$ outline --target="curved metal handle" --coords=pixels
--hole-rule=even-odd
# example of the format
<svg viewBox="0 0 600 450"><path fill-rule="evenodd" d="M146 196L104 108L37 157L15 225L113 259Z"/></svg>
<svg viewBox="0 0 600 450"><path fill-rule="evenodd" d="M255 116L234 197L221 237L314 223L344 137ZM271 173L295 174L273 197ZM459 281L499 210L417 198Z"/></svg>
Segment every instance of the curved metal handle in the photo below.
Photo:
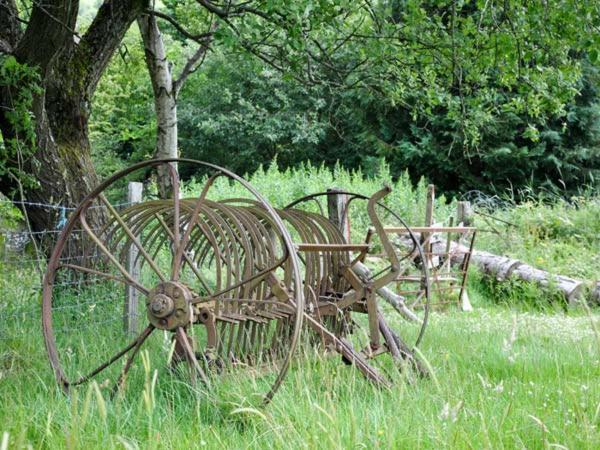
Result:
<svg viewBox="0 0 600 450"><path fill-rule="evenodd" d="M381 199L388 195L391 191L391 188L386 184L382 189L373 194L368 201L367 209L369 217L377 234L379 237L391 264L391 271L373 282L373 288L378 289L395 280L400 271L400 265L397 256L384 228L375 210L375 207Z"/></svg>

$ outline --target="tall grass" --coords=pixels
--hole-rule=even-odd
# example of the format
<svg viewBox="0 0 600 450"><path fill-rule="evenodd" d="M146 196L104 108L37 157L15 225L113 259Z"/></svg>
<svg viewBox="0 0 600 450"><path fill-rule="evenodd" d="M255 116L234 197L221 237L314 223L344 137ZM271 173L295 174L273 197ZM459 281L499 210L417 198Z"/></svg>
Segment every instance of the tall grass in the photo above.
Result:
<svg viewBox="0 0 600 450"><path fill-rule="evenodd" d="M597 448L600 444L600 345L586 315L569 316L531 311L518 313L489 305L470 314L451 312L434 314L421 351L434 369L434 377L410 383L399 373L391 390L375 388L353 369L341 363L339 357L323 357L306 347L300 352L284 384L271 405L263 409L253 389L255 373L241 370L234 379L216 382L216 391L210 395L189 385L184 373L166 371L163 353L148 351L133 369L125 392L111 401L101 376L97 381L75 389L70 397L64 396L55 384L46 359L36 320L26 320L20 325L30 327L29 337L3 345L0 378L0 433L8 433L8 448L105 448L514 448ZM90 339L90 352L108 338L99 327L95 340ZM485 304L475 285L471 292L476 304ZM594 312L590 318L598 323L600 316Z"/></svg>
<svg viewBox="0 0 600 450"><path fill-rule="evenodd" d="M528 296L540 300L545 294L532 287L530 292L510 290L511 302L498 306L494 292L473 276L468 287L476 311L434 313L420 350L433 369L433 377L417 381L399 372L391 389L377 389L336 356L322 356L309 347L302 347L281 390L267 408L260 407L258 374L250 370L236 372L234 377L216 378L214 391L208 395L201 386L191 387L184 373L165 369L166 355L159 342L149 345L129 376L127 389L111 401L103 377L73 390L69 398L62 393L54 381L44 349L38 310L29 308L26 314L12 314L24 305L39 305L39 292L31 289L36 273L3 267L0 306L12 318L0 324L0 448L249 448L600 448L600 341L596 331L600 326L600 313L594 309L588 313L514 306ZM535 201L491 212L513 226L476 217L476 225L482 228L477 247L509 254L535 265L578 276L598 277L598 199L590 198L571 203ZM413 226L423 223L426 182L413 186L406 175L393 181L384 165L376 178L364 178L360 172L309 166L282 172L274 165L249 176L251 183L279 208L299 197L335 186L366 194L374 193L385 182L394 187L389 202ZM98 353L117 338L118 328L94 323L91 317L86 346L90 356ZM236 197L244 192L221 178L214 187L212 198ZM455 212L455 203L439 197L435 215L442 222ZM189 183L186 194L198 193L201 181ZM352 224L363 225L364 219L357 212ZM401 333L407 326L399 321L394 324Z"/></svg>

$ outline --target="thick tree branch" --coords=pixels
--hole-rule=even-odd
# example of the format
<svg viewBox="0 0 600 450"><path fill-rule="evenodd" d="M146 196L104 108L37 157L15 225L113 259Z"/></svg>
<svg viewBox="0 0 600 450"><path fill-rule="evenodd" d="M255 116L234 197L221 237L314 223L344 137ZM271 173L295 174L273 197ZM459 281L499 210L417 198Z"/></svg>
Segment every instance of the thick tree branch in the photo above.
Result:
<svg viewBox="0 0 600 450"><path fill-rule="evenodd" d="M207 36L192 56L188 60L182 70L178 78L173 81L173 87L175 92L175 96L177 97L181 88L190 74L196 71L206 56L211 44L213 34L217 27L217 23L215 21L211 26L211 32L205 33Z"/></svg>
<svg viewBox="0 0 600 450"><path fill-rule="evenodd" d="M73 43L69 29L74 29L76 23L78 11L78 0L45 0L42 4L37 2L33 4L31 16L27 27L15 50L18 59L23 63L39 67L42 74L46 72L54 58L60 53L71 47Z"/></svg>
<svg viewBox="0 0 600 450"><path fill-rule="evenodd" d="M229 18L243 15L247 13L258 16L271 23L275 23L280 25L284 23L273 16L278 15L280 20L284 18L275 12L274 15L270 15L258 9L247 6L251 1L235 4L232 2L227 2L225 6L221 7L208 0L196 0L198 3L210 12L221 18Z"/></svg>
<svg viewBox="0 0 600 450"><path fill-rule="evenodd" d="M222 18L228 17L230 13L230 11L221 8L211 2L207 0L197 0L197 2L210 12Z"/></svg>
<svg viewBox="0 0 600 450"><path fill-rule="evenodd" d="M175 18L167 14L154 10L146 10L145 13L165 20L175 27L183 36L189 39L203 44L206 39L212 37L212 31L205 33L198 34L194 34L185 29Z"/></svg>
<svg viewBox="0 0 600 450"><path fill-rule="evenodd" d="M92 23L77 47L71 63L79 66L82 75L79 81L87 91L88 97L93 93L101 75L108 64L114 52L132 23L148 6L148 0L106 0L101 6Z"/></svg>

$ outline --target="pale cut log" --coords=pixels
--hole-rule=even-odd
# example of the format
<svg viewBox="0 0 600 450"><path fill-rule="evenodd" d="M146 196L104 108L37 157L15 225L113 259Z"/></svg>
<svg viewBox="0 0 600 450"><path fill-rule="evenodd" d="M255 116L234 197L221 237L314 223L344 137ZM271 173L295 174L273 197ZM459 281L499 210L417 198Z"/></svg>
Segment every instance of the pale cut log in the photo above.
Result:
<svg viewBox="0 0 600 450"><path fill-rule="evenodd" d="M420 323L421 319L412 311L406 306L405 298L395 293L385 286L378 289L377 292L382 298L398 311L401 316L407 320ZM352 271L358 276L363 279L370 279L371 275L370 269L365 265L360 262L358 262L352 266Z"/></svg>
<svg viewBox="0 0 600 450"><path fill-rule="evenodd" d="M475 250L471 256L471 261L486 274L494 277L499 281L504 281L513 277L529 282L535 282L543 286L553 286L561 292L570 304L577 302L582 295L585 285L582 281L561 275L555 275L543 270L535 268L518 260L503 256L496 255L488 252ZM466 246L452 242L450 246L451 262L454 266L462 264L468 250ZM433 252L442 252L446 250L447 242L438 235L431 237ZM401 235L397 241L403 247L412 248L412 241Z"/></svg>
<svg viewBox="0 0 600 450"><path fill-rule="evenodd" d="M581 296L584 285L583 281L560 275L555 275L543 270L535 268L526 264L521 264L513 271L512 275L522 280L530 282L536 282L543 286L553 286L562 292L570 304L574 304Z"/></svg>

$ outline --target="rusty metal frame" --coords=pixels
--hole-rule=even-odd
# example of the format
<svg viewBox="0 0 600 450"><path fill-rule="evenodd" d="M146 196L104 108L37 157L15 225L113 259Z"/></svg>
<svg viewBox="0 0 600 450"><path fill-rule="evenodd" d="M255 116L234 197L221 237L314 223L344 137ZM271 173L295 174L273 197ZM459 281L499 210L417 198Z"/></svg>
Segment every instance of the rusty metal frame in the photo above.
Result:
<svg viewBox="0 0 600 450"><path fill-rule="evenodd" d="M421 268L424 314L414 343L409 347L391 328L377 300L381 290L401 276L401 263L418 256L425 261L425 253L416 235L400 216L381 201L392 189L385 187L371 196L342 191L317 193L299 199L282 209L276 209L244 179L225 169L209 163L187 159L164 159L139 163L117 173L96 187L75 210L61 233L50 259L43 285L42 318L45 344L56 379L65 391L92 378L127 354L127 359L112 392L122 387L134 359L147 339L156 328L172 332L175 343L175 362L187 361L194 381L199 378L207 388L212 383L208 371L210 363L221 367L223 358L234 364L253 364L264 358L279 360L277 375L263 399L268 403L282 383L299 342L303 324L326 346L339 352L345 361L353 363L367 378L384 387L391 384L369 361L387 352L393 360L408 359L415 361L414 348L421 343L428 321L431 288L427 264ZM52 323L54 283L60 269L90 274L132 286L145 296L149 325L133 341L86 375L69 381L61 364ZM167 164L173 186L173 198L139 203L118 212L103 195L107 188L137 170L154 168ZM337 227L322 214L318 198L341 193L350 196L344 214L354 200L367 200L367 213L372 224L363 243L355 244L346 241ZM60 257L78 222L118 275L75 264L61 264ZM198 197L191 199L179 199L179 177L171 163L186 163L208 168L216 172L209 178ZM397 228L410 237L413 247L405 256L399 258L378 215L378 208L382 208L403 226ZM207 200L209 189L221 175L241 184L255 199ZM376 234L381 242L390 266L367 277L355 273L356 266L361 266L371 248L370 240ZM151 289L134 279L121 262L131 247L137 249L137 258L160 280ZM345 338L350 327L351 313L367 314L370 345L357 351ZM96 200L108 210L108 223L97 233L87 224L86 213ZM186 330L193 324L205 325L208 339L204 353L199 357ZM163 273L156 260L167 241L171 257L168 273ZM294 207L306 201L317 201L321 214L308 212ZM195 292L181 276L187 267L203 292ZM206 266L214 270L214 287L202 271ZM293 242L292 233L299 236L301 242Z"/></svg>

